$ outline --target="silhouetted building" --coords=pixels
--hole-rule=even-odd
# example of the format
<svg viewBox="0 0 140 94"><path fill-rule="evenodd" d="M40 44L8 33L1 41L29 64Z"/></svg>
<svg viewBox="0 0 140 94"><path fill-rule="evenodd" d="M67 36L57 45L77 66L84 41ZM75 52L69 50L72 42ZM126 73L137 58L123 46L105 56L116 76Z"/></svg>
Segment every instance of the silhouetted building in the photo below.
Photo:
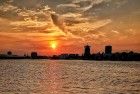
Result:
<svg viewBox="0 0 140 94"><path fill-rule="evenodd" d="M9 51L8 50L7 55L11 56L13 54L11 53L13 52Z"/></svg>
<svg viewBox="0 0 140 94"><path fill-rule="evenodd" d="M79 55L77 54L61 54L60 56L59 54L59 59L78 59L79 57Z"/></svg>
<svg viewBox="0 0 140 94"><path fill-rule="evenodd" d="M69 54L69 59L78 59L79 57L79 55L77 54Z"/></svg>
<svg viewBox="0 0 140 94"><path fill-rule="evenodd" d="M31 54L31 58L35 59L39 57L38 56L37 52L32 52Z"/></svg>
<svg viewBox="0 0 140 94"><path fill-rule="evenodd" d="M70 54L62 54L58 57L61 59L68 59L69 55Z"/></svg>
<svg viewBox="0 0 140 94"><path fill-rule="evenodd" d="M63 59L70 60L74 59L79 60L105 60L120 61L140 61L140 53L132 52L134 51L127 52L123 51L125 52L120 52L112 53L112 46L108 45L109 46L105 46L105 53L95 53L91 54L90 51L90 47L91 46L88 45L84 46L84 52L81 57L79 54L68 54L70 53L58 55L53 55L52 57L50 56L40 56L36 53L38 52L31 52L31 56L26 55L26 54L23 56L13 55L11 51L8 51L7 54L0 54L0 59Z"/></svg>
<svg viewBox="0 0 140 94"><path fill-rule="evenodd" d="M90 47L91 46L87 45L83 47L85 48L84 51L84 59L89 59L91 55L90 52Z"/></svg>
<svg viewBox="0 0 140 94"><path fill-rule="evenodd" d="M105 54L112 54L112 46L108 45L110 46L105 46Z"/></svg>

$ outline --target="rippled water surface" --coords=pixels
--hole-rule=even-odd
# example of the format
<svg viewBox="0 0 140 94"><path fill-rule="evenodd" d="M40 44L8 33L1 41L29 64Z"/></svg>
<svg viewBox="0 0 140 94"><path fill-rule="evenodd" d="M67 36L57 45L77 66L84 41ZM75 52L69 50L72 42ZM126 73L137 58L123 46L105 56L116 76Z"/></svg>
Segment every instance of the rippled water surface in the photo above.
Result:
<svg viewBox="0 0 140 94"><path fill-rule="evenodd" d="M73 61L75 60L69 61L64 61L60 60L56 61L46 60L0 60L0 94L140 94L140 62L123 62L101 61L79 61L81 60Z"/></svg>

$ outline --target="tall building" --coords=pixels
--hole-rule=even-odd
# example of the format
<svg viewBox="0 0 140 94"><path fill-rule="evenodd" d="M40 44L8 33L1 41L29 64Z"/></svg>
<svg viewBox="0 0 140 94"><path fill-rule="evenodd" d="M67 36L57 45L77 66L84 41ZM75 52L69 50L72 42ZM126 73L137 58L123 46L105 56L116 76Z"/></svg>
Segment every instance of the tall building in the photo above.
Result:
<svg viewBox="0 0 140 94"><path fill-rule="evenodd" d="M13 54L11 53L13 52L9 51L8 50L7 55L11 56Z"/></svg>
<svg viewBox="0 0 140 94"><path fill-rule="evenodd" d="M112 54L112 46L108 45L109 46L105 46L105 54Z"/></svg>
<svg viewBox="0 0 140 94"><path fill-rule="evenodd" d="M91 46L87 45L83 47L85 48L84 51L84 57L89 58L91 56L90 51L90 47Z"/></svg>
<svg viewBox="0 0 140 94"><path fill-rule="evenodd" d="M32 52L31 54L31 58L36 59L38 56L37 52Z"/></svg>

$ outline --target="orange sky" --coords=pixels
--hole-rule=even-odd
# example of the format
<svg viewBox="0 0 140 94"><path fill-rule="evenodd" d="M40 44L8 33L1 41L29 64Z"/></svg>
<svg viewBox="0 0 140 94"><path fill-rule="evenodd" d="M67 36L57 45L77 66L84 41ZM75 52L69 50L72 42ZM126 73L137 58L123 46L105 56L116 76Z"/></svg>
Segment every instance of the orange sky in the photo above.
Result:
<svg viewBox="0 0 140 94"><path fill-rule="evenodd" d="M104 45L112 45L114 52L118 51L131 50L138 52L140 52L140 31L139 33L140 27L140 11L139 0L32 0L28 3L27 0L8 0L6 1L0 1L0 53L4 53L10 50L14 53L19 54L29 53L32 51L37 51L39 54L48 55L66 53L76 53L83 54L84 45L88 44L91 45L92 52L97 53L95 52L104 51Z"/></svg>

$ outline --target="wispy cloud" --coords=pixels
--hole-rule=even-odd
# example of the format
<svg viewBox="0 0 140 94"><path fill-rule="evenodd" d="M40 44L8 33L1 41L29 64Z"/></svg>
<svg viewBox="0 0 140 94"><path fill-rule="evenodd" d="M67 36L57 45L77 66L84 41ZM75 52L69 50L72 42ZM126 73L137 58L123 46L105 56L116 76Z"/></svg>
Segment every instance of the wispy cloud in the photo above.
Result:
<svg viewBox="0 0 140 94"><path fill-rule="evenodd" d="M140 11L139 13L140 5L139 7L140 0L0 0L0 32L1 34L6 32L10 33L14 33L13 34L12 36L16 36L16 34L20 34L24 33L23 36L19 36L24 39L26 35L26 34L31 36L39 37L35 39L41 40L38 38L41 38L42 42L47 36L48 40L51 40L56 39L62 41L69 41L72 43L70 44L75 43L74 40L80 41L80 43L85 42L91 42L94 40L98 41L98 43L102 43L102 42L111 40L112 41L116 39L122 38L122 40L127 40L128 36L131 40L137 39L138 41L139 29L139 23L140 25L139 17ZM42 36L43 33L46 36ZM22 41L22 39L18 38L18 39ZM33 41L33 37L31 38Z"/></svg>

